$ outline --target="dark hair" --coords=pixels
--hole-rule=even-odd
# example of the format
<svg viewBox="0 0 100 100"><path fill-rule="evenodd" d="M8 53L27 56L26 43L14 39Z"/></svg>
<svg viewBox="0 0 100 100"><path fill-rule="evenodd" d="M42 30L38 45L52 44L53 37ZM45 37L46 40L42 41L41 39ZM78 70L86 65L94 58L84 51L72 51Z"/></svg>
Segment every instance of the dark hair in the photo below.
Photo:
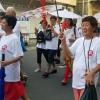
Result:
<svg viewBox="0 0 100 100"><path fill-rule="evenodd" d="M5 12L0 12L0 17L3 18L5 16Z"/></svg>
<svg viewBox="0 0 100 100"><path fill-rule="evenodd" d="M7 22L10 27L11 25L12 30L14 28L17 22L17 21L16 17L12 16L10 16L6 15L3 19L5 19Z"/></svg>
<svg viewBox="0 0 100 100"><path fill-rule="evenodd" d="M82 23L88 21L91 25L94 29L95 27L95 32L98 26L98 23L95 17L91 16L88 16L82 19Z"/></svg>
<svg viewBox="0 0 100 100"><path fill-rule="evenodd" d="M40 23L41 25L44 21L45 22L47 26L47 21L45 20L41 20Z"/></svg>
<svg viewBox="0 0 100 100"><path fill-rule="evenodd" d="M53 19L57 20L57 17L56 16L52 16L51 15L50 20Z"/></svg>
<svg viewBox="0 0 100 100"><path fill-rule="evenodd" d="M75 25L73 24L73 20L70 18L68 18L69 22L70 22L70 26L71 26Z"/></svg>
<svg viewBox="0 0 100 100"><path fill-rule="evenodd" d="M59 20L62 20L62 17L58 17Z"/></svg>

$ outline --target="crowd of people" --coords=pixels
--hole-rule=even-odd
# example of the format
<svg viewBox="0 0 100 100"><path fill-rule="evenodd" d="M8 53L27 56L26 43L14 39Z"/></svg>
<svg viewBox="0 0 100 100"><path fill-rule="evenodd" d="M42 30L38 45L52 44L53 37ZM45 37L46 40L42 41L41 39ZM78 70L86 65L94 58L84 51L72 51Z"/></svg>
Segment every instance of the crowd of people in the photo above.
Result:
<svg viewBox="0 0 100 100"><path fill-rule="evenodd" d="M82 19L81 27L77 28L73 23L73 20L69 18L65 18L63 23L61 23L62 19L63 18L58 18L54 16L51 16L50 19L50 25L45 19L44 21L42 20L40 24L40 27L35 29L36 30L35 33L37 37L37 58L37 62L39 66L38 69L34 70L36 71L34 72L41 71L41 59L42 53L47 61L48 67L47 69L42 76L45 78L48 78L50 74L54 74L57 73L57 69L55 65L57 63L56 60L59 60L60 63L60 57L61 56L56 57L58 52L60 56L60 47L61 47L63 56L65 63L66 67L63 80L61 81L62 85L66 85L67 81L68 83L68 78L71 74L72 78L72 86L75 100L80 100L80 98L82 95L84 91L86 83L87 84L95 84L95 86L97 85L98 77L99 77L100 65L100 48L99 44L100 42L99 33L97 32L98 24L97 20L92 16L88 16ZM48 36L44 34L48 34L47 29L48 31L48 25L50 29L49 34L50 35L51 33L51 39L46 39L47 37ZM45 41L41 41L42 39L41 37L40 34L42 32ZM40 37L41 38L38 38L39 35Z"/></svg>
<svg viewBox="0 0 100 100"><path fill-rule="evenodd" d="M38 68L34 71L39 73L42 69L42 56L43 54L46 60L47 64L47 65L46 69L42 75L43 78L50 78L48 77L52 74L56 74L57 73L57 69L56 64L60 64L60 56L62 55L66 66L64 74L64 77L61 82L62 85L66 85L68 81L68 77L72 75L72 85L74 96L74 100L79 100L83 93L85 88L85 84L93 84L97 85L98 77L99 77L100 65L100 44L99 46L100 40L99 35L97 35L97 30L96 32L98 25L97 20L92 16L88 16L82 19L81 27L77 28L73 22L74 21L70 18L65 18L63 21L63 19L59 17L51 16L50 19L50 23L45 19L40 22L39 26L35 28L35 34L37 38L37 43L36 47L37 55L37 60ZM23 46L23 42L21 36L21 32L19 23L16 18L16 12L14 8L12 7L8 7L5 12L0 12L0 56L1 66L5 68L5 75L6 73L5 80L5 100L18 100L23 97L23 100L30 100L26 92L25 87L21 79L22 74L21 69L21 64L22 64L21 60L23 57L26 50ZM4 61L1 60L2 52L3 48L4 49L5 59Z"/></svg>

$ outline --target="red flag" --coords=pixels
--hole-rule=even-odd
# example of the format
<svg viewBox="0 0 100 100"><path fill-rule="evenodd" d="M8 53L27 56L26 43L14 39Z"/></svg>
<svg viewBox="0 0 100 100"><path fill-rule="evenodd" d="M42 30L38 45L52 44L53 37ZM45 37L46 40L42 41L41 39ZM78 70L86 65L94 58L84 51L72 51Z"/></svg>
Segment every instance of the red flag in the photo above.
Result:
<svg viewBox="0 0 100 100"><path fill-rule="evenodd" d="M41 14L42 20L46 20L46 11L45 6L46 4L46 0L40 0L40 3L42 7L41 10Z"/></svg>
<svg viewBox="0 0 100 100"><path fill-rule="evenodd" d="M46 4L46 0L40 0L41 6L45 6Z"/></svg>

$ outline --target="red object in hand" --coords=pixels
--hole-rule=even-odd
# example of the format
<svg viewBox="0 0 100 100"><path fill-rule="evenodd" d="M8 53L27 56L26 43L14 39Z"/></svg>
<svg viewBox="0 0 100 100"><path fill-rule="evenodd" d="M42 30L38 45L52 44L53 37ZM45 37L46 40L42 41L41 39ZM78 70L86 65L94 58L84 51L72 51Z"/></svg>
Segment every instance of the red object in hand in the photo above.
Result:
<svg viewBox="0 0 100 100"><path fill-rule="evenodd" d="M72 74L71 69L69 65L70 64L66 64L66 67L64 75L64 81L66 81L67 82L70 74Z"/></svg>
<svg viewBox="0 0 100 100"><path fill-rule="evenodd" d="M62 22L62 30L67 29L65 28L69 28L69 22L65 20L66 21Z"/></svg>

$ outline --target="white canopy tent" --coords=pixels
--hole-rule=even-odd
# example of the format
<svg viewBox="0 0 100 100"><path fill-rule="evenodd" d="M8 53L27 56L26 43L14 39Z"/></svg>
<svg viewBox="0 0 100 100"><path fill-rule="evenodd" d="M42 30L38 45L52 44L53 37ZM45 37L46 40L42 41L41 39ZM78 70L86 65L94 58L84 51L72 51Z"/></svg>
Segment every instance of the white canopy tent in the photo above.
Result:
<svg viewBox="0 0 100 100"><path fill-rule="evenodd" d="M72 12L69 11L65 9L63 10L58 10L58 14L57 15L57 11L49 12L49 14L56 16L60 15L59 16L59 17L66 18L73 18L74 19L81 18L81 16Z"/></svg>
<svg viewBox="0 0 100 100"><path fill-rule="evenodd" d="M31 17L33 16L37 18L41 17L41 13L45 13L47 14L49 12L55 11L56 10L56 6L54 5L46 5L48 6L44 6L45 10L44 12L42 11L42 7L36 8L36 9L24 12L21 14L22 16ZM57 8L58 10L63 8L63 6L61 5L57 5Z"/></svg>
<svg viewBox="0 0 100 100"><path fill-rule="evenodd" d="M100 11L99 13L97 13L93 16L98 20L100 20Z"/></svg>
<svg viewBox="0 0 100 100"><path fill-rule="evenodd" d="M0 12L2 11L6 11L5 10L0 2Z"/></svg>

